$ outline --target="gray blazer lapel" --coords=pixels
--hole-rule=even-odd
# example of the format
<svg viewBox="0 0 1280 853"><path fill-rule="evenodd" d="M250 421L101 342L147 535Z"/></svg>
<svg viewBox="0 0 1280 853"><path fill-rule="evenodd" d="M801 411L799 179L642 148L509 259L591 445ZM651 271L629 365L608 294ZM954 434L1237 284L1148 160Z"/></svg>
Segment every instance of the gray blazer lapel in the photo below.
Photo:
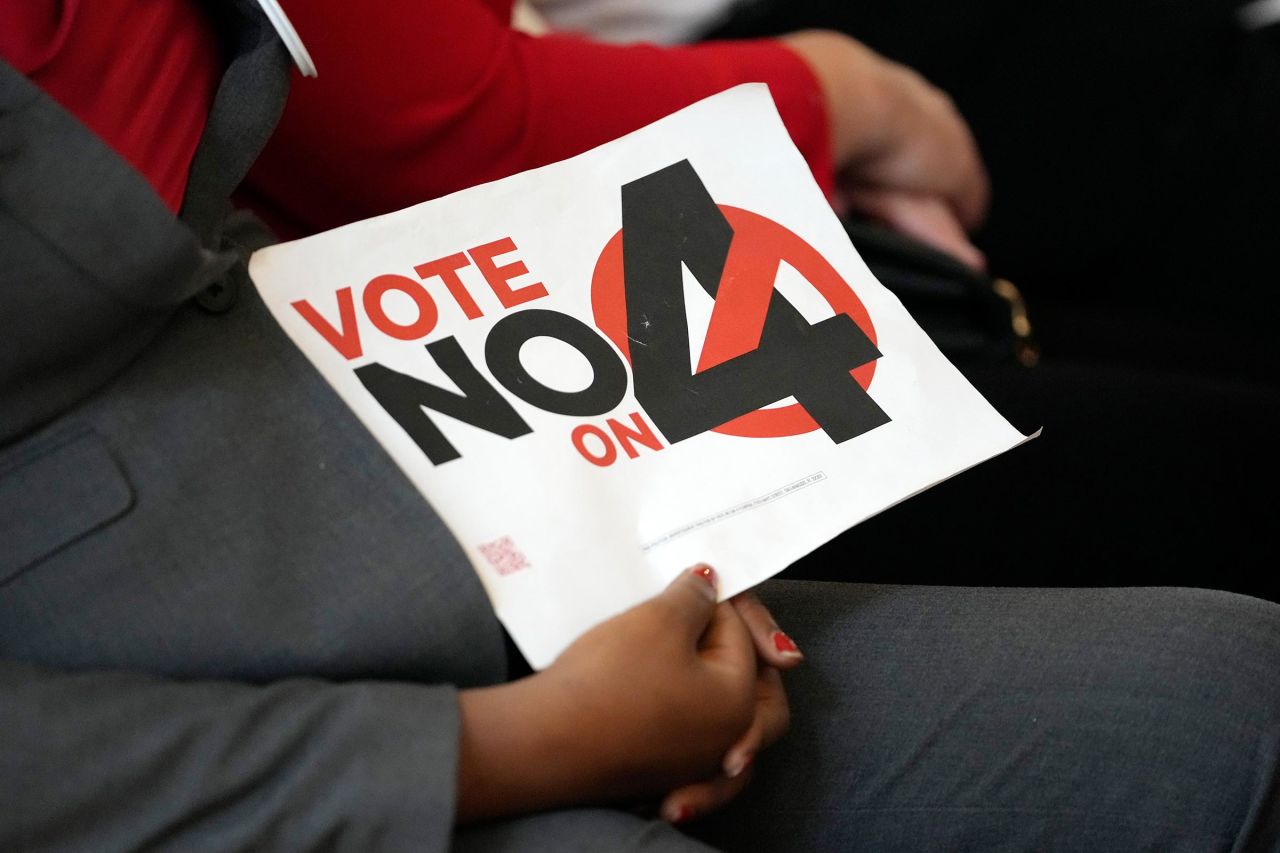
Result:
<svg viewBox="0 0 1280 853"><path fill-rule="evenodd" d="M0 353L0 445L46 421L116 375L151 341L176 307L210 287L225 290L228 272L244 260L221 234L230 196L273 129L288 91L287 54L253 3L237 2L231 14L240 15L229 50L231 56L192 167L181 219L174 217L141 175L65 110L9 65L0 61Z"/></svg>

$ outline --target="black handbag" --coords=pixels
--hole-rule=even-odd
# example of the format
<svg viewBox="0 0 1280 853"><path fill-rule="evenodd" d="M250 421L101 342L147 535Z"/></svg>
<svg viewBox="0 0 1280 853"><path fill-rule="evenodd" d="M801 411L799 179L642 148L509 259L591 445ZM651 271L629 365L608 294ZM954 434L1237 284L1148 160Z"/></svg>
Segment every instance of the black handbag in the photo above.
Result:
<svg viewBox="0 0 1280 853"><path fill-rule="evenodd" d="M877 279L900 299L906 309L945 355L954 361L969 363L1016 363L1030 368L1039 361L1039 354L1024 298L1012 283L970 268L952 257L919 242L878 225L858 220L845 220L844 225L856 249Z"/></svg>

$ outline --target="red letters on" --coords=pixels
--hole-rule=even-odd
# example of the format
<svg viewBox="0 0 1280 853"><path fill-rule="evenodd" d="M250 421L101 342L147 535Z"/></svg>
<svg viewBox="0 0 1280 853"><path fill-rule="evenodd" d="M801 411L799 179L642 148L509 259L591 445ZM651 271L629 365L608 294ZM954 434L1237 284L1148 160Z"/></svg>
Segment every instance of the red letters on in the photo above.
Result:
<svg viewBox="0 0 1280 853"><path fill-rule="evenodd" d="M652 428L639 412L635 412L630 415L634 429L613 418L609 418L606 423L614 435L617 441L629 458L636 459L640 452L632 445L632 440L652 450L659 451L663 449L661 441L654 433Z"/></svg>
<svg viewBox="0 0 1280 853"><path fill-rule="evenodd" d="M599 467L608 467L617 459L617 451L608 434L598 427L590 424L581 424L571 432L571 440L575 448L586 460ZM599 442L600 448L598 453L587 447L586 438L589 436L593 437Z"/></svg>
<svg viewBox="0 0 1280 853"><path fill-rule="evenodd" d="M571 434L572 445L585 460L599 467L608 467L618 460L618 446L632 459L638 458L640 452L632 442L655 451L662 451L665 446L639 411L630 414L631 427L615 418L606 419L609 432L591 424L582 424L576 427ZM594 441L588 442L588 437Z"/></svg>

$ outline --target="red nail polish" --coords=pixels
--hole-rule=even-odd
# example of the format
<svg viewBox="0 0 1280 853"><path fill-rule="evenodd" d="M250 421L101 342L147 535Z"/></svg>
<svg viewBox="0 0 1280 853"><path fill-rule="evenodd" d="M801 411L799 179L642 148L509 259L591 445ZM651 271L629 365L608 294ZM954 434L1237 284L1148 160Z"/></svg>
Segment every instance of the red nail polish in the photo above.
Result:
<svg viewBox="0 0 1280 853"><path fill-rule="evenodd" d="M689 570L696 576L705 582L715 590L717 582L715 570L706 564L701 564Z"/></svg>
<svg viewBox="0 0 1280 853"><path fill-rule="evenodd" d="M666 815L668 824L683 824L694 815L694 810L686 806L681 806L680 808L672 809L668 807Z"/></svg>
<svg viewBox="0 0 1280 853"><path fill-rule="evenodd" d="M801 654L798 648L792 639L785 633L779 630L774 632L772 636L775 647L777 651L783 654L797 655Z"/></svg>

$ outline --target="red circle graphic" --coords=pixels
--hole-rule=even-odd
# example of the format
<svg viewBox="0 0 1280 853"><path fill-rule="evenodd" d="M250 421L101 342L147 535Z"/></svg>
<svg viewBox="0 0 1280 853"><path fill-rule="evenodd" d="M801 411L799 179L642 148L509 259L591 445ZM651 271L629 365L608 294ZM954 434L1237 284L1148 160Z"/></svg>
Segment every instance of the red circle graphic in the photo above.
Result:
<svg viewBox="0 0 1280 853"><path fill-rule="evenodd" d="M837 313L847 314L875 345L877 335L866 308L850 286L818 251L789 229L757 213L726 205L718 205L734 232L719 290L744 282L747 277L767 276L767 287L752 289L758 296L749 313L719 318L714 314L698 367L699 371L741 353L745 335L758 338L772 285L783 260L801 274ZM609 239L595 266L591 286L591 300L595 324L630 361L623 268L622 230ZM792 436L816 431L819 426L800 404L761 409L724 423L713 431L724 434L758 438ZM869 387L877 364L874 360L849 372L864 390ZM731 329L730 335L714 335L717 328Z"/></svg>

